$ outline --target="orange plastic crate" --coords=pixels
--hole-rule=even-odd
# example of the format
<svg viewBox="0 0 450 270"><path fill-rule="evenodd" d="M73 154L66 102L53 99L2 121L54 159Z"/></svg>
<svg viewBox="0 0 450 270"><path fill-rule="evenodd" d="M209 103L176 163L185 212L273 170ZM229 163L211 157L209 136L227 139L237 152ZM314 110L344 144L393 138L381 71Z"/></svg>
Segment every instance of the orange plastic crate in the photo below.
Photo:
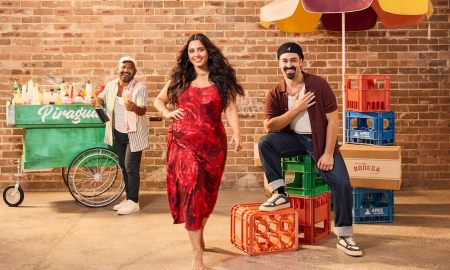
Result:
<svg viewBox="0 0 450 270"><path fill-rule="evenodd" d="M257 255L276 252L287 251L295 251L298 247L298 214L296 210L289 208L272 212L264 212L257 210L261 203L254 203L250 204L234 205L231 210L231 243L240 249L251 255Z"/></svg>
<svg viewBox="0 0 450 270"><path fill-rule="evenodd" d="M299 243L312 244L326 238L331 234L331 192L326 192L313 197L301 196L290 196L291 206L298 211L299 223L298 227L299 235Z"/></svg>
<svg viewBox="0 0 450 270"><path fill-rule="evenodd" d="M379 112L390 111L390 76L384 75L346 75L345 82L345 89L346 103L345 101L346 110L362 112Z"/></svg>

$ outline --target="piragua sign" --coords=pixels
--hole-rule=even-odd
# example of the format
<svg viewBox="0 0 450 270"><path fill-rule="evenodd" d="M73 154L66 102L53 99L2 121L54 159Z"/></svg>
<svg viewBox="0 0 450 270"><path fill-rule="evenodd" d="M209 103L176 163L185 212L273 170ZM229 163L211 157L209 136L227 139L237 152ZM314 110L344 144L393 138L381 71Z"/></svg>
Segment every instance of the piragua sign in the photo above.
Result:
<svg viewBox="0 0 450 270"><path fill-rule="evenodd" d="M15 106L15 125L18 126L41 125L67 125L71 126L75 125L92 124L101 124L101 122L92 106L80 104L81 105L74 104L72 105L31 105Z"/></svg>

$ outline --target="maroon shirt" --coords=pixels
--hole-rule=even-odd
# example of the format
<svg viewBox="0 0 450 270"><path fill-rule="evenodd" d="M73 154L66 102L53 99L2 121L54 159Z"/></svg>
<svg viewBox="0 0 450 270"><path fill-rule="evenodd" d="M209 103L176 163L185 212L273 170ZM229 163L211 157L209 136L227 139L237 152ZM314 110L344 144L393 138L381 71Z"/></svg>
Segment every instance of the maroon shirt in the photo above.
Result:
<svg viewBox="0 0 450 270"><path fill-rule="evenodd" d="M318 160L324 153L326 145L326 135L328 122L326 117L326 113L330 113L338 109L335 95L326 80L318 76L302 72L304 77L305 89L305 93L314 92L316 104L308 108L308 112L311 126L314 152L315 159ZM288 111L288 94L286 90L286 81L283 79L272 89L268 92L266 98L265 119L270 119L281 115ZM278 132L293 132L289 124ZM335 152L338 152L338 145L336 141Z"/></svg>

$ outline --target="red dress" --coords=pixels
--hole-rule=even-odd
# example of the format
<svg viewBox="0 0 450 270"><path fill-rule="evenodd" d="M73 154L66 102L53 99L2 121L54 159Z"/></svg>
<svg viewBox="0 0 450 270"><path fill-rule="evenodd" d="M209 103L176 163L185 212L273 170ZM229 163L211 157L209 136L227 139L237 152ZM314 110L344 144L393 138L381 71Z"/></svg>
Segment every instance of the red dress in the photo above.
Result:
<svg viewBox="0 0 450 270"><path fill-rule="evenodd" d="M202 220L210 215L215 205L226 159L227 149L226 133L221 119L222 109L220 94L215 86L204 87L200 88L191 86L178 97L178 107L183 109L185 114L181 120L175 120L169 128L168 137L168 156L166 169L167 189L170 209L175 224L184 223L187 230L198 230L202 228Z"/></svg>

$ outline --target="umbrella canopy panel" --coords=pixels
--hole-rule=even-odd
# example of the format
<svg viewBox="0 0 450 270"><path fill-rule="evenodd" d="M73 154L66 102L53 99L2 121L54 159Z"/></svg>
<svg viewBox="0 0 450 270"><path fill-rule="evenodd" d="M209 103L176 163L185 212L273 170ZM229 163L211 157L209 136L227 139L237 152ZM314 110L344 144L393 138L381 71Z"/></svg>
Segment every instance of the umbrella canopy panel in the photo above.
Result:
<svg viewBox="0 0 450 270"><path fill-rule="evenodd" d="M305 10L301 1L297 0L279 0L261 8L260 18L261 20L261 25L268 28L273 20L280 31L285 32L300 33L313 32L316 28L321 17L321 13L312 13Z"/></svg>
<svg viewBox="0 0 450 270"><path fill-rule="evenodd" d="M373 9L377 14L380 20L385 27L389 29L402 27L407 26L420 24L426 17L424 14L426 14L428 10L428 0L426 1L427 7L423 13L419 15L400 15L388 12L383 9L380 4L383 0L374 0L372 4Z"/></svg>
<svg viewBox="0 0 450 270"><path fill-rule="evenodd" d="M331 0L326 1L310 0L301 0L305 9L310 12L323 13L334 13L351 12L363 10L367 8L372 4L372 0L337 0L329 1Z"/></svg>
<svg viewBox="0 0 450 270"><path fill-rule="evenodd" d="M389 13L401 15L420 15L425 14L428 10L429 0L377 0L382 10Z"/></svg>
<svg viewBox="0 0 450 270"><path fill-rule="evenodd" d="M369 7L363 10L355 12L344 13L345 19L345 31L359 31L366 30L370 29L374 27L377 21L377 15L373 9L370 5ZM328 30L333 31L342 31L342 13L330 13L328 14L323 14L321 19L323 27Z"/></svg>

